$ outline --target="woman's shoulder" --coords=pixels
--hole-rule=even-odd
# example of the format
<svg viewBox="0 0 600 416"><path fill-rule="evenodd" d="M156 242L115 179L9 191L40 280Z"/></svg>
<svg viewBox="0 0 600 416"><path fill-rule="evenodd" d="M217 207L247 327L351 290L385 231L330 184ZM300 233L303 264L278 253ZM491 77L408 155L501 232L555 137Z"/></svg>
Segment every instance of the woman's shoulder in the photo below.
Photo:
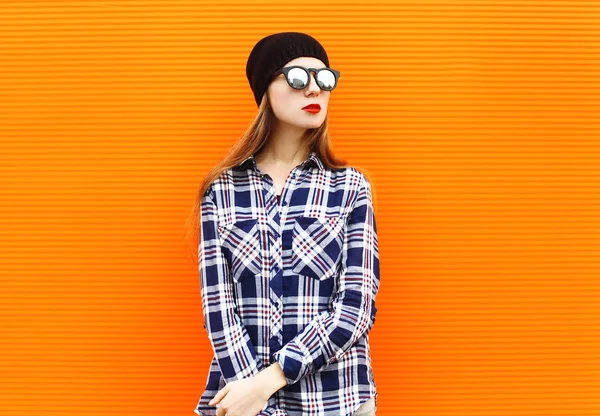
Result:
<svg viewBox="0 0 600 416"><path fill-rule="evenodd" d="M360 186L365 185L370 186L371 181L369 173L366 170L350 165L345 166L345 167L333 170L339 174L344 175L345 179L353 182Z"/></svg>

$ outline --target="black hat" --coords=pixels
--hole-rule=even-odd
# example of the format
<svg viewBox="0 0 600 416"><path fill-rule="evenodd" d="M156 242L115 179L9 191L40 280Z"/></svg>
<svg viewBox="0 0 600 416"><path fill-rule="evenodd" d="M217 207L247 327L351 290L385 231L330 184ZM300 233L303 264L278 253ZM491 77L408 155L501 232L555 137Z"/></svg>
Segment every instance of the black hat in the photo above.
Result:
<svg viewBox="0 0 600 416"><path fill-rule="evenodd" d="M288 62L299 57L314 57L319 59L329 68L329 62L327 54L322 45L314 38L307 34L299 32L282 32L267 36L259 40L253 48L249 56L246 67L246 74L255 98L257 105L260 106L262 97L267 89L274 71L275 72Z"/></svg>

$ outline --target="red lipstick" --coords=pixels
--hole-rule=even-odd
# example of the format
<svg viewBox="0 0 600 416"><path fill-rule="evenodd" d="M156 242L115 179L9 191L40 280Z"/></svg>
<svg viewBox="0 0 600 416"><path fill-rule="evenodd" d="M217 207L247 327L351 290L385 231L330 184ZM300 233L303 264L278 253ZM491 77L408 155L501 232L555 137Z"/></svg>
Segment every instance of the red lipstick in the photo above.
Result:
<svg viewBox="0 0 600 416"><path fill-rule="evenodd" d="M304 110L311 113L316 113L320 112L321 108L319 104L317 103L312 103L302 108Z"/></svg>

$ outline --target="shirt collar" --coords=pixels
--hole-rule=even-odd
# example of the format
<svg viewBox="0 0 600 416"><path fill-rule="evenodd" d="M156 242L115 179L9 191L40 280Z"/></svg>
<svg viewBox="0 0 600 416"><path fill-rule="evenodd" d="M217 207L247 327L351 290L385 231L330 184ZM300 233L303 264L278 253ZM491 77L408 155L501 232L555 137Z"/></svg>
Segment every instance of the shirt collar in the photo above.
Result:
<svg viewBox="0 0 600 416"><path fill-rule="evenodd" d="M323 164L319 157L317 156L315 151L311 151L305 161L300 164L304 167L309 166L311 163L318 167L319 171L323 169ZM256 162L254 153L245 159L239 164L234 168L242 170L250 166L253 170L257 170Z"/></svg>

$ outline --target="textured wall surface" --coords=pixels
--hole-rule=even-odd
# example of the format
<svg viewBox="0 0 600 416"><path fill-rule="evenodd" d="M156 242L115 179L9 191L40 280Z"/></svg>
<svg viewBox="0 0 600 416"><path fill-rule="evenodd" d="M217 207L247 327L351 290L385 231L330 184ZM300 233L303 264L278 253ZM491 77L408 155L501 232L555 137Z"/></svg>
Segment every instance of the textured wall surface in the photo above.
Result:
<svg viewBox="0 0 600 416"><path fill-rule="evenodd" d="M370 173L376 194L381 266L377 321L371 336L374 371L379 393L378 415L435 416L600 415L600 108L600 5L593 1L413 1L233 2L115 0L111 1L4 1L0 6L0 234L3 242L0 252L0 415L191 415L202 390L212 354L202 321L198 271L187 255L183 228L201 178L227 151L245 129L257 109L245 76L246 59L255 41L270 33L289 30L306 31L321 41L329 53L331 66L341 71L340 85L332 94L328 116L336 154Z"/></svg>

